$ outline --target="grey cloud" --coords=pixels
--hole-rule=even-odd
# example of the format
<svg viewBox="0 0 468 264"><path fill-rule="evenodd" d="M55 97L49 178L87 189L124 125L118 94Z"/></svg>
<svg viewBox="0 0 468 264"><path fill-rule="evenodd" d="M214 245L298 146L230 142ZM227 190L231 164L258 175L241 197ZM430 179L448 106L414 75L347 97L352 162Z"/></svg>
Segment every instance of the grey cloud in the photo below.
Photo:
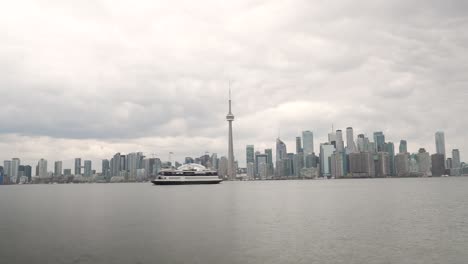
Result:
<svg viewBox="0 0 468 264"><path fill-rule="evenodd" d="M179 1L173 2L141 1L137 4L123 1L12 1L0 11L0 91L2 101L0 135L13 135L15 141L33 142L39 137L52 144L76 146L83 142L101 146L105 151L95 150L102 155L108 155L119 148L170 149L184 148L186 153L180 156L201 154L208 149L197 144L178 145L196 137L199 142L211 142L208 151L225 154L226 124L225 120L228 80L233 80L233 92L235 121L236 155L242 161L244 145L248 143L273 147L280 126L282 136L292 148L294 138L302 130L309 129L315 131L317 143L325 140L333 122L336 128L355 127L356 133L383 130L393 142L408 138L414 152L421 146L431 151L433 147L433 132L446 129L448 146L462 149L462 155L468 151L461 132L468 129L468 125L462 118L453 123L453 117L466 112L468 44L468 4L463 1L301 1L234 1L222 4L217 1ZM4 141L4 147L14 153L36 157L53 154L52 147L25 148L18 152ZM69 147L66 151L73 152L92 154L89 150Z"/></svg>

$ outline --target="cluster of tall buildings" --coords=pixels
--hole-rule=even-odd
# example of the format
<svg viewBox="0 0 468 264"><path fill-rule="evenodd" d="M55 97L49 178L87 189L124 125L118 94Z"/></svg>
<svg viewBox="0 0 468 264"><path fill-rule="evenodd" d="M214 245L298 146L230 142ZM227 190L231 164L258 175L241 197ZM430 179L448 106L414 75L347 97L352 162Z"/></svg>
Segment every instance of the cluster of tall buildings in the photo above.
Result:
<svg viewBox="0 0 468 264"><path fill-rule="evenodd" d="M273 165L271 154L271 149L266 149L263 153L255 150L253 145L246 145L246 172L248 179L277 179L300 178L316 178L320 177L333 178L357 178L380 177L420 177L449 175L458 176L468 173L468 169L460 159L460 153L458 149L452 150L452 157L447 157L445 151L445 137L443 132L436 132L435 137L436 153L430 155L423 147L416 153L409 153L406 139L399 142L398 152L395 151L395 146L393 142L386 142L384 132L375 132L371 138L359 133L355 139L353 127L348 127L344 136L342 130L337 130L328 134L328 141L320 144L317 153L314 148L314 134L310 131L304 131L301 136L296 137L295 152L288 152L286 144L280 139L276 139L276 161Z"/></svg>

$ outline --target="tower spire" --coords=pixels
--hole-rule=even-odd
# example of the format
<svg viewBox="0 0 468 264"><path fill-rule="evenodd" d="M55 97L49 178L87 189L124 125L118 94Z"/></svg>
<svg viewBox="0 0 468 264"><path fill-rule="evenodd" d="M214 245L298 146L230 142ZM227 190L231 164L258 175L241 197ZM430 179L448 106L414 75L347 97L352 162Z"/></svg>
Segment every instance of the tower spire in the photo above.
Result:
<svg viewBox="0 0 468 264"><path fill-rule="evenodd" d="M236 176L236 169L234 164L235 158L234 160L233 142L232 123L234 120L234 115L232 114L231 103L231 81L229 81L229 112L227 116L226 117L227 122L228 120L229 128L228 151L228 170L227 175L230 180L235 180Z"/></svg>

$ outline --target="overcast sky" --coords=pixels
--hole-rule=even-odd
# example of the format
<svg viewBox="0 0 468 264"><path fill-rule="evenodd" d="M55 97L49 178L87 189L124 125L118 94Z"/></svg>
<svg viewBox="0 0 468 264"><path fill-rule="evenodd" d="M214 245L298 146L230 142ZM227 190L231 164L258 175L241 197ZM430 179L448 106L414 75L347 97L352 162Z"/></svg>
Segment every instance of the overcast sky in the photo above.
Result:
<svg viewBox="0 0 468 264"><path fill-rule="evenodd" d="M290 151L294 151L294 139L305 129L315 133L315 150L324 142L333 122L335 129L353 126L356 134L364 133L371 137L374 131L383 131L388 141L398 142L407 138L410 151L417 151L421 146L434 153L434 133L438 130L445 130L447 152L459 147L463 161L468 153L467 132L468 124L468 1L413 0L269 1L250 0L222 1L174 1L84 0L77 1L55 0L15 1L3 2L0 11L0 97L2 101L0 115L0 160L21 157L23 163L35 164L39 158L48 158L50 170L54 160L65 160L65 168L71 168L71 160L76 157L95 161L94 167L100 169L100 159L109 158L115 153L141 151L167 160L169 150L179 160L186 156L199 156L207 152L223 155L227 154L227 111L228 81L232 79L235 154L241 165L245 164L245 144L254 144L257 149L274 148L279 133Z"/></svg>

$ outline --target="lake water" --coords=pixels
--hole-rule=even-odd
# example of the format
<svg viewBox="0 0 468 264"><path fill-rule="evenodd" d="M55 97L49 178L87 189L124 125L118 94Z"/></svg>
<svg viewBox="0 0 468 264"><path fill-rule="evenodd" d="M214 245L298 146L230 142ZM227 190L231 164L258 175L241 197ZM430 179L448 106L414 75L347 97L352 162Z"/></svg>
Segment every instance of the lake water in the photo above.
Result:
<svg viewBox="0 0 468 264"><path fill-rule="evenodd" d="M169 186L153 186L149 184L97 184L0 186L0 263L201 263L205 264L232 263L416 263L468 263L468 178L443 178L327 180L305 181L225 182L219 185Z"/></svg>

